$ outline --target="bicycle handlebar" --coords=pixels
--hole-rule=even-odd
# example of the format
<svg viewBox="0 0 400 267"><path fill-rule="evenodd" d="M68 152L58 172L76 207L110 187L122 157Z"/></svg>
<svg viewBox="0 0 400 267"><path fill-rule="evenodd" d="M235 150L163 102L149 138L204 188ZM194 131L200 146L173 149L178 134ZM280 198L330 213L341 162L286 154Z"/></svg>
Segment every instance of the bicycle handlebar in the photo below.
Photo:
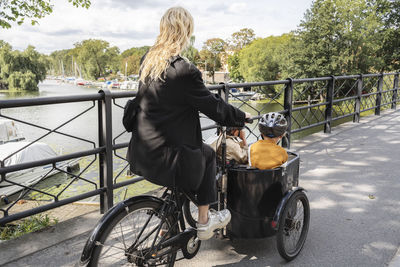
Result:
<svg viewBox="0 0 400 267"><path fill-rule="evenodd" d="M252 124L254 120L251 118L245 118L245 123L247 123Z"/></svg>

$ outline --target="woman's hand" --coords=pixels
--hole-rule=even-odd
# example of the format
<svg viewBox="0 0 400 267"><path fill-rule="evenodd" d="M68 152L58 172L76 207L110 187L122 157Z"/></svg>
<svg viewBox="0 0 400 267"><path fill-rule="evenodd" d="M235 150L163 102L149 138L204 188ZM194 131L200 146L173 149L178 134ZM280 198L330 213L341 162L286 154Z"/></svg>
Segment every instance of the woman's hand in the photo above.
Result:
<svg viewBox="0 0 400 267"><path fill-rule="evenodd" d="M253 123L252 116L250 113L246 112L245 113L245 123Z"/></svg>

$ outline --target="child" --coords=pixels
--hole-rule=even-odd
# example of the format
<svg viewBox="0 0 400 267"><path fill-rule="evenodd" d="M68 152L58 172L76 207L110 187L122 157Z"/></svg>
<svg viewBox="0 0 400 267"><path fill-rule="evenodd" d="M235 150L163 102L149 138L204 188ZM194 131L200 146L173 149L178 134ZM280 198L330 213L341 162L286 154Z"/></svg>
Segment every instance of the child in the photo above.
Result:
<svg viewBox="0 0 400 267"><path fill-rule="evenodd" d="M245 133L241 127L228 127L226 131L226 157L227 161L231 162L232 160L239 164L247 164L248 160L247 152L248 148L247 143L245 137ZM211 146L217 153L218 159L221 159L221 136L219 136L217 140L212 143Z"/></svg>
<svg viewBox="0 0 400 267"><path fill-rule="evenodd" d="M262 139L253 144L249 148L249 165L255 167L259 169L271 169L276 168L280 166L287 161L288 155L286 151L281 147L276 144L284 135L286 131L287 127L287 122L283 115L279 113L273 112L265 114L260 118L259 124L259 128L261 135Z"/></svg>

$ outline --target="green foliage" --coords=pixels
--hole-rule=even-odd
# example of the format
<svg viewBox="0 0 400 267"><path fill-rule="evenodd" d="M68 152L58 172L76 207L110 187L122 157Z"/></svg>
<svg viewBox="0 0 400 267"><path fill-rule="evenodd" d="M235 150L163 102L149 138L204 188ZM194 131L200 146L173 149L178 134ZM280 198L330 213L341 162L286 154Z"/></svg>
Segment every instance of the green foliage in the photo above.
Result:
<svg viewBox="0 0 400 267"><path fill-rule="evenodd" d="M239 51L249 44L253 41L255 40L255 35L254 30L253 30L249 28L244 28L239 31L232 34L230 39L226 42L228 43L228 48L233 51Z"/></svg>
<svg viewBox="0 0 400 267"><path fill-rule="evenodd" d="M10 23L15 22L19 25L23 24L26 19L30 19L33 26L38 23L37 19L40 19L52 13L53 9L52 0L32 0L28 1L18 0L0 0L0 28L12 28ZM90 4L91 4L90 0L68 0L68 2L71 2L74 6L79 7L89 8Z"/></svg>
<svg viewBox="0 0 400 267"><path fill-rule="evenodd" d="M288 44L291 40L292 36L288 34L276 37L272 36L261 39L257 39L239 52L239 60L240 64L239 69L240 73L242 74L246 81L264 81L280 79L283 59L287 51L285 51Z"/></svg>
<svg viewBox="0 0 400 267"><path fill-rule="evenodd" d="M239 58L239 54L237 52L232 55L228 57L228 67L230 78L235 82L239 82L237 83L244 82L244 78L241 74L239 70L240 64Z"/></svg>
<svg viewBox="0 0 400 267"><path fill-rule="evenodd" d="M121 55L122 58L126 58L133 55L138 55L142 57L145 53L147 53L150 48L150 46L143 46L141 47L133 47L122 52Z"/></svg>
<svg viewBox="0 0 400 267"><path fill-rule="evenodd" d="M67 49L63 50L60 50L52 52L49 57L51 74L52 73L54 75L58 75L75 76L77 71L78 72L75 66L76 58L74 54L72 53L72 49Z"/></svg>
<svg viewBox="0 0 400 267"><path fill-rule="evenodd" d="M298 46L292 52L291 56L292 60L291 64L293 67L290 71L290 75L296 77L316 77L330 75L339 75L359 73L366 73L381 69L383 63L381 59L375 55L380 43L379 35L375 34L382 27L382 23L376 15L376 6L368 4L366 0L357 0L353 1L339 0L316 0L307 11L298 31L297 30Z"/></svg>
<svg viewBox="0 0 400 267"><path fill-rule="evenodd" d="M14 52L11 46L4 41L0 47L0 84L4 87L14 90L38 90L38 82L45 80L48 62L45 56L36 51L33 46L29 46L22 52L15 50Z"/></svg>
<svg viewBox="0 0 400 267"><path fill-rule="evenodd" d="M14 91L19 90L38 90L37 85L35 81L35 75L29 70L24 73L17 71L11 73L8 79L9 89Z"/></svg>
<svg viewBox="0 0 400 267"><path fill-rule="evenodd" d="M190 43L186 49L182 52L182 56L186 58L192 63L195 65L199 64L200 58L199 51L194 47L195 37L196 36L191 36L190 41Z"/></svg>
<svg viewBox="0 0 400 267"><path fill-rule="evenodd" d="M140 66L140 61L141 59L144 55L150 48L149 46L145 46L141 47L133 47L124 51L121 55L122 61L121 59L121 64L120 69L124 71L125 71L125 67L127 66L127 75L136 74L140 73L139 72Z"/></svg>
<svg viewBox="0 0 400 267"><path fill-rule="evenodd" d="M239 31L232 34L230 39L227 40L227 49L234 54L229 55L227 60L228 66L228 70L230 74L231 79L236 82L243 82L244 78L240 72L239 67L240 67L239 56L239 52L245 47L253 42L255 38L255 34L253 30L248 28L244 28Z"/></svg>
<svg viewBox="0 0 400 267"><path fill-rule="evenodd" d="M50 218L48 215L39 214L27 218L23 220L19 223L15 225L8 225L4 227L0 227L0 240L8 240L13 239L28 233L35 232L55 224L59 222L57 221L59 220Z"/></svg>
<svg viewBox="0 0 400 267"><path fill-rule="evenodd" d="M380 34L382 37L382 46L378 51L378 55L383 58L384 64L384 69L381 71L389 70L387 71L400 70L400 1L376 0L377 10L377 14L383 22L384 27Z"/></svg>
<svg viewBox="0 0 400 267"><path fill-rule="evenodd" d="M226 42L220 38L211 38L213 39L209 39L204 43L203 48L199 53L200 59L199 65L209 72L209 76L211 76L213 80L213 83L215 83L214 78L215 71L218 71L221 67L222 66L221 61L221 56L224 54L225 50Z"/></svg>
<svg viewBox="0 0 400 267"><path fill-rule="evenodd" d="M89 39L75 44L75 48L70 52L77 58L77 62L82 66L82 74L87 78L92 79L96 79L100 77L104 77L110 73L115 73L119 70L120 66L120 60L119 49L115 46L110 48L108 42L101 40Z"/></svg>

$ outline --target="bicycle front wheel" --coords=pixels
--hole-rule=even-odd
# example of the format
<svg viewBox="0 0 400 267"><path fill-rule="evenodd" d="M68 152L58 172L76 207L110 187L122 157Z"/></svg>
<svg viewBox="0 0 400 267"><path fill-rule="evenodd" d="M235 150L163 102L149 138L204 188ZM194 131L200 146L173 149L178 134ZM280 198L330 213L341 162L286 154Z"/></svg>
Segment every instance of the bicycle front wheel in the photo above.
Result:
<svg viewBox="0 0 400 267"><path fill-rule="evenodd" d="M130 204L128 213L124 210L117 214L97 241L90 262L88 266L173 266L177 252L167 252L171 247L164 248L158 251L154 251L158 244L170 236L177 234L177 225L171 217L164 218L158 213L162 204L159 202L149 200Z"/></svg>
<svg viewBox="0 0 400 267"><path fill-rule="evenodd" d="M198 209L197 205L192 202L189 198L186 198L183 205L183 210L185 218L188 223L191 227L195 228L198 226L196 226L198 215Z"/></svg>

